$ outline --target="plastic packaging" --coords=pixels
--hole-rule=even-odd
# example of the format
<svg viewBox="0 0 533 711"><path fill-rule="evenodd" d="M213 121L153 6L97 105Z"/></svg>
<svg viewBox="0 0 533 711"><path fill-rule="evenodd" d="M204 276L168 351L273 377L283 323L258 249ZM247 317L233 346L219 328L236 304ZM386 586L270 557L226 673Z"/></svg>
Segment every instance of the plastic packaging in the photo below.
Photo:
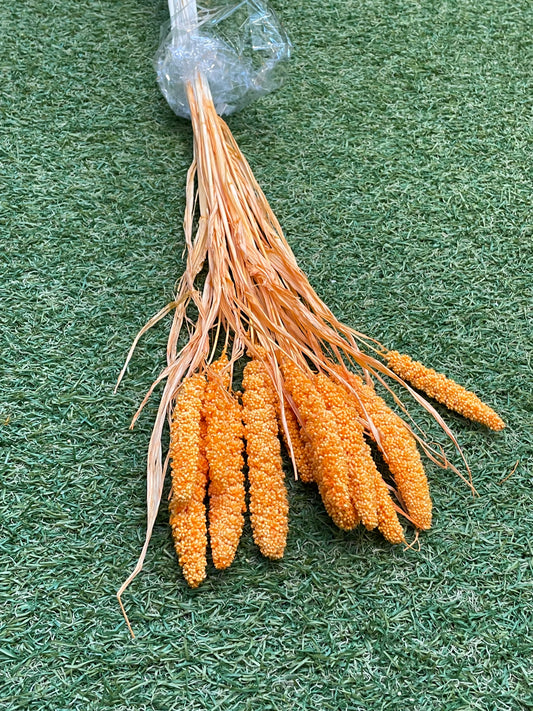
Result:
<svg viewBox="0 0 533 711"><path fill-rule="evenodd" d="M186 118L190 117L185 87L199 71L208 81L217 113L221 115L233 113L280 86L284 80L286 62L290 56L292 46L288 37L272 9L262 0L220 0L184 8L173 16L171 27L167 22L165 34L155 58L155 65L159 87L175 114Z"/></svg>

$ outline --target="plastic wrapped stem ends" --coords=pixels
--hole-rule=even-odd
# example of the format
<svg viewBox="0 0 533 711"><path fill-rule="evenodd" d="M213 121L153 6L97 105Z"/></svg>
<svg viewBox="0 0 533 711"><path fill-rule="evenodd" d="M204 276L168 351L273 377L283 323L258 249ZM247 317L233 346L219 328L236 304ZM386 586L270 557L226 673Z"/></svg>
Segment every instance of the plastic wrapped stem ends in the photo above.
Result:
<svg viewBox="0 0 533 711"><path fill-rule="evenodd" d="M219 115L227 115L239 110L258 98L276 89L282 84L291 50L291 43L273 10L262 0L220 0L213 2L207 1L200 4L196 3L193 12L190 7L179 8L172 21L163 27L163 38L155 58L155 65L159 87L173 111L180 117L191 118L186 93L186 85L199 72L208 82L216 110Z"/></svg>

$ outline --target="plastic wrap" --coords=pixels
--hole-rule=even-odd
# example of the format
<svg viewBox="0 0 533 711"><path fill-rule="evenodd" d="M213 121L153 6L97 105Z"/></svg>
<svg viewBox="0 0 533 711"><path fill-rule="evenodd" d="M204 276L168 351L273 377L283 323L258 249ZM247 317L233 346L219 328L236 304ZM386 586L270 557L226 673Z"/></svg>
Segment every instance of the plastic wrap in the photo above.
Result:
<svg viewBox="0 0 533 711"><path fill-rule="evenodd" d="M263 0L219 0L186 7L175 13L171 23L167 24L162 41L155 58L155 65L159 87L175 114L186 118L190 117L185 87L199 71L208 82L218 115L230 114L244 107L257 98L272 91L280 86L284 79L286 63L291 53L291 42L272 9Z"/></svg>

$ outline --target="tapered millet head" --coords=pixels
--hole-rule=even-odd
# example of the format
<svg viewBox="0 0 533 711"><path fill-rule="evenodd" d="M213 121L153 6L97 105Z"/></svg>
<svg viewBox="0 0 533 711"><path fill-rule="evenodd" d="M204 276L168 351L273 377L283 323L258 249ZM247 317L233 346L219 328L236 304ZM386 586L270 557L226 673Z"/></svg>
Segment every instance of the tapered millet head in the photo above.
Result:
<svg viewBox="0 0 533 711"><path fill-rule="evenodd" d="M360 377L351 373L346 377L360 399L354 398L361 416L365 416L362 405L372 420L380 435L380 446L408 513L413 522L419 529L426 530L431 527L432 517L432 505L428 483L415 439L399 416L391 410L387 403L362 381Z"/></svg>
<svg viewBox="0 0 533 711"><path fill-rule="evenodd" d="M249 506L254 540L265 557L277 559L283 557L288 531L288 501L278 435L278 424L276 412L277 397L264 364L258 359L254 359L245 366L243 376L243 417L245 432L250 499Z"/></svg>
<svg viewBox="0 0 533 711"><path fill-rule="evenodd" d="M207 428L206 439L206 455L209 466L209 533L213 562L216 568L221 569L227 568L233 561L242 532L244 521L243 514L246 509L243 466L243 429L241 407L237 399L229 390L229 374L222 375L228 360L224 357L213 364L209 370L204 402L204 414Z"/></svg>
<svg viewBox="0 0 533 711"><path fill-rule="evenodd" d="M281 364L286 388L293 399L300 415L305 432L309 440L316 466L315 477L326 509L337 526L345 530L351 530L359 521L350 496L348 467L344 449L333 414L327 410L323 399L310 378L306 376L300 368L288 360Z"/></svg>
<svg viewBox="0 0 533 711"><path fill-rule="evenodd" d="M449 409L457 412L468 419L481 423L494 430L504 430L505 424L498 414L487 405L476 395L454 381L404 354L394 351L386 352L385 357L390 368L403 379L432 398L443 404Z"/></svg>

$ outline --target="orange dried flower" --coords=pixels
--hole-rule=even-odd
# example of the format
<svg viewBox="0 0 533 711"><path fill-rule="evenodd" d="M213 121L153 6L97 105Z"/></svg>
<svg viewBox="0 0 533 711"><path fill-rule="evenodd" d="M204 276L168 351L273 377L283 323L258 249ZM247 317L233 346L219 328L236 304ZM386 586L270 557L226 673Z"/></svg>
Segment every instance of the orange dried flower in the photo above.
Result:
<svg viewBox="0 0 533 711"><path fill-rule="evenodd" d="M205 455L205 422L202 421L200 446L196 456L193 460L196 466L196 473L191 497L188 503L180 503L174 494L174 488L171 489L171 498L169 506L170 514L170 523L175 549L187 583L195 589L206 577L206 559L207 537L206 509L204 501L206 492L208 465Z"/></svg>
<svg viewBox="0 0 533 711"><path fill-rule="evenodd" d="M449 409L455 411L469 419L483 424L494 430L501 430L506 426L498 414L487 405L475 394L452 380L404 354L394 351L390 351L385 356L390 368L403 379L432 398L443 404Z"/></svg>
<svg viewBox="0 0 533 711"><path fill-rule="evenodd" d="M209 465L209 532L213 562L217 569L229 568L234 558L242 532L244 522L243 513L246 509L243 467L243 429L241 407L237 399L230 391L230 376L226 369L228 362L225 355L209 367L204 403L204 412L207 426L206 441L206 454Z"/></svg>
<svg viewBox="0 0 533 711"><path fill-rule="evenodd" d="M198 373L185 379L178 393L174 407L170 432L170 443L169 452L170 456L173 498L176 504L186 504L191 500L197 472L197 460L200 447L200 426L202 407L202 402L206 383L205 378L202 374Z"/></svg>
<svg viewBox="0 0 533 711"><path fill-rule="evenodd" d="M333 414L327 409L323 399L310 378L306 376L300 368L287 360L282 366L286 387L293 399L300 415L305 432L309 440L316 466L315 477L326 509L336 525L345 530L353 529L358 521L357 514L352 503L350 495L348 466L344 449Z"/></svg>
<svg viewBox="0 0 533 711"><path fill-rule="evenodd" d="M244 420L249 483L251 523L254 540L264 556L274 559L283 557L288 530L288 502L278 436L278 426L276 412L276 403L278 399L265 366L259 359L255 358L245 366L243 374L243 420Z"/></svg>
<svg viewBox="0 0 533 711"><path fill-rule="evenodd" d="M385 457L409 516L417 527L425 530L430 528L432 519L432 504L429 492L429 487L415 439L398 415L391 410L384 400L380 397L357 376L351 373L347 375L351 386L355 389L366 411L379 432L381 449ZM365 416L361 404L357 403L360 415Z"/></svg>

